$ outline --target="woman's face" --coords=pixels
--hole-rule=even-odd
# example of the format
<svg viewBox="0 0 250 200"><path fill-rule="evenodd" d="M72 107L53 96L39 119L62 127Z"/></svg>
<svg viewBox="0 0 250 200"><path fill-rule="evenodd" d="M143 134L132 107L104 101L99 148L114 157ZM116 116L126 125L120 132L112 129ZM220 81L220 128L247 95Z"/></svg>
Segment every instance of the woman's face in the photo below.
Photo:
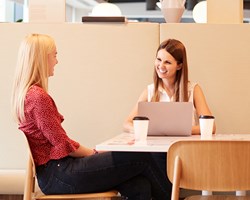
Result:
<svg viewBox="0 0 250 200"><path fill-rule="evenodd" d="M181 66L177 64L177 62L174 57L170 54L164 49L162 49L158 51L155 61L155 69L157 73L159 78L164 79L164 78L168 79L175 78L177 70L181 69Z"/></svg>
<svg viewBox="0 0 250 200"><path fill-rule="evenodd" d="M57 56L57 52L56 48L49 54L48 55L48 60L49 72L49 76L53 76L54 74L54 68L57 63L58 63Z"/></svg>

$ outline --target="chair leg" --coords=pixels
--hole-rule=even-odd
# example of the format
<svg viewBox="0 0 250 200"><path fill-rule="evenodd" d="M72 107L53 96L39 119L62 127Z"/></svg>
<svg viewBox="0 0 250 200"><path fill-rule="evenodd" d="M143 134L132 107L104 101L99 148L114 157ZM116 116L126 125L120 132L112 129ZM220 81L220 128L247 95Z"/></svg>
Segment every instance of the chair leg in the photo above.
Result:
<svg viewBox="0 0 250 200"><path fill-rule="evenodd" d="M177 156L175 159L174 167L173 182L172 192L171 196L171 200L179 200L179 193L180 191L179 186L180 182L181 166L181 161L179 157Z"/></svg>

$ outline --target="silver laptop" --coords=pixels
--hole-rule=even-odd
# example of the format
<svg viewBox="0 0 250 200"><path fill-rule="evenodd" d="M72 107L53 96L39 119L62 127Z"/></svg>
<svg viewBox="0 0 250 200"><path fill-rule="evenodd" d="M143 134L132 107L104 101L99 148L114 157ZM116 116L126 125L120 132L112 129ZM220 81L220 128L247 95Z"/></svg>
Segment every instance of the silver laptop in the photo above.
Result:
<svg viewBox="0 0 250 200"><path fill-rule="evenodd" d="M192 126L193 104L190 102L138 102L138 116L145 116L149 118L148 136L191 136Z"/></svg>

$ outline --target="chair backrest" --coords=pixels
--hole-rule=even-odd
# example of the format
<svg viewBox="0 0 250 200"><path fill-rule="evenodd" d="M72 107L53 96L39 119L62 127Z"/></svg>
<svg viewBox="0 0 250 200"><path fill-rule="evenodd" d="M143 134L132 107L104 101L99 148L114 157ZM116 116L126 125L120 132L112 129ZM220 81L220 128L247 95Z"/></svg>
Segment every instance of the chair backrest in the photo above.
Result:
<svg viewBox="0 0 250 200"><path fill-rule="evenodd" d="M248 190L250 189L250 141L238 141L198 140L194 141L189 140L185 141L179 141L172 144L168 150L167 159L167 173L170 180L173 184L172 196L172 200L178 199L179 195L179 188L198 190L217 191L225 191Z"/></svg>
<svg viewBox="0 0 250 200"><path fill-rule="evenodd" d="M27 144L29 151L29 155L27 168L26 173L26 180L25 184L23 200L42 199L71 199L69 200L80 199L99 198L107 198L114 197L118 196L118 192L114 190L107 191L103 192L93 193L75 194L71 194L51 195L44 195L38 187L36 187L36 171L34 162L33 158L27 138L26 139Z"/></svg>

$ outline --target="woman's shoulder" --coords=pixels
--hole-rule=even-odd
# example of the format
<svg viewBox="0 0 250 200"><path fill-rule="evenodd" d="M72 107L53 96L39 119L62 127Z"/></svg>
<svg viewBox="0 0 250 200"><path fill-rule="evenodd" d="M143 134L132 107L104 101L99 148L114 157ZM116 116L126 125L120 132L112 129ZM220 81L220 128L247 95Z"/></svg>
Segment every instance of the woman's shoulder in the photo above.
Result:
<svg viewBox="0 0 250 200"><path fill-rule="evenodd" d="M188 84L188 89L190 90L194 90L194 88L199 84L197 82L193 82L189 81Z"/></svg>
<svg viewBox="0 0 250 200"><path fill-rule="evenodd" d="M51 98L47 92L42 88L40 86L34 85L30 87L27 93L26 98L28 101L31 100L36 103L42 103L42 104L46 103L51 102Z"/></svg>
<svg viewBox="0 0 250 200"><path fill-rule="evenodd" d="M155 90L154 89L154 84L152 83L148 85L147 88L149 91Z"/></svg>
<svg viewBox="0 0 250 200"><path fill-rule="evenodd" d="M37 85L32 85L28 90L27 94L30 95L35 96L33 97L37 96L39 97L46 96L44 97L48 96L48 93L41 87Z"/></svg>

